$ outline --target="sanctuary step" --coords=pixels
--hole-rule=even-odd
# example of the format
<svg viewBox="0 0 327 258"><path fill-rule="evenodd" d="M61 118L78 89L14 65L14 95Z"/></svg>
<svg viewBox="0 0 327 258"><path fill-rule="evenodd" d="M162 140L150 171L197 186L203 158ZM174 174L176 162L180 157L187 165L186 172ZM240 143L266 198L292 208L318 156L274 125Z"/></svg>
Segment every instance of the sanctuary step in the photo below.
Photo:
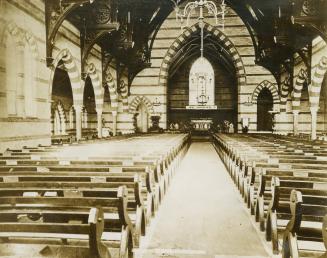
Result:
<svg viewBox="0 0 327 258"><path fill-rule="evenodd" d="M192 135L191 139L193 143L194 142L210 142L211 140L211 136L207 135Z"/></svg>
<svg viewBox="0 0 327 258"><path fill-rule="evenodd" d="M211 142L211 138L212 138L209 132L207 131L193 131L191 135L191 138L192 142Z"/></svg>

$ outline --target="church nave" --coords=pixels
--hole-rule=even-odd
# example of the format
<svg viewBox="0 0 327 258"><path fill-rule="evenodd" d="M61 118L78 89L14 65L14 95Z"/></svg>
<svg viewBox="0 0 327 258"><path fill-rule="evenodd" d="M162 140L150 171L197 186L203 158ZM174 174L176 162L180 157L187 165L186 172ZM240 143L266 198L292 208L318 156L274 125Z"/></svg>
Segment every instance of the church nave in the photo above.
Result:
<svg viewBox="0 0 327 258"><path fill-rule="evenodd" d="M144 240L144 245L135 253L145 258L174 257L182 258L193 257L205 258L226 257L249 257L257 258L271 257L268 252L268 245L262 240L262 236L251 222L251 218L242 201L223 163L217 157L217 153L210 142L193 142L186 154L166 196L150 229L149 235ZM201 158L198 157L201 152Z"/></svg>

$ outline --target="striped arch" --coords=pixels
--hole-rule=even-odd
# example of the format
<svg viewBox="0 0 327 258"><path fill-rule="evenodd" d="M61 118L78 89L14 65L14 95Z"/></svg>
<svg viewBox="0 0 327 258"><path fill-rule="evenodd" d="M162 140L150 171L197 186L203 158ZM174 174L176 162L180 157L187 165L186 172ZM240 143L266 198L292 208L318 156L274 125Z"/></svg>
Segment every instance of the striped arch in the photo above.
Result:
<svg viewBox="0 0 327 258"><path fill-rule="evenodd" d="M87 71L90 78L91 79L95 97L96 109L98 111L102 110L103 108L104 94L100 79L99 74L98 76L97 70L94 64L92 63L88 65L88 69Z"/></svg>
<svg viewBox="0 0 327 258"><path fill-rule="evenodd" d="M238 81L238 86L246 85L246 74L244 66L241 58L238 52L233 44L226 35L217 28L205 22L204 27L205 31L211 32L224 47L225 50L229 53L233 60L236 69L236 73ZM183 33L178 37L170 47L164 57L163 61L161 65L159 76L159 86L167 86L169 68L175 56L178 51L183 45L192 35L192 34L200 29L199 23L185 29Z"/></svg>
<svg viewBox="0 0 327 258"><path fill-rule="evenodd" d="M290 86L290 78L289 76L282 82L281 87L281 95L280 108L280 112L286 112L287 99L288 97Z"/></svg>
<svg viewBox="0 0 327 258"><path fill-rule="evenodd" d="M128 112L128 87L124 80L121 80L120 83L119 87L122 98L123 106L123 112Z"/></svg>
<svg viewBox="0 0 327 258"><path fill-rule="evenodd" d="M300 109L300 103L302 92L304 82L306 81L307 75L306 71L303 69L301 69L297 77L293 88L292 97L292 110L295 111L299 111Z"/></svg>
<svg viewBox="0 0 327 258"><path fill-rule="evenodd" d="M309 95L310 107L314 107L318 108L319 104L320 93L321 89L322 82L324 78L324 76L327 70L327 57L325 56L323 56L320 60L318 65L316 66L314 74L313 73L311 84L310 84L308 89L309 91Z"/></svg>
<svg viewBox="0 0 327 258"><path fill-rule="evenodd" d="M105 73L105 81L108 87L109 92L110 96L111 104L111 108L113 112L117 112L118 108L118 97L117 90L114 78L113 77L108 68L107 71Z"/></svg>
<svg viewBox="0 0 327 258"><path fill-rule="evenodd" d="M149 114L155 113L154 112L153 105L152 103L147 97L143 96L138 96L134 98L130 105L129 113L136 113L137 111L138 106L142 103L147 107Z"/></svg>
<svg viewBox="0 0 327 258"><path fill-rule="evenodd" d="M252 103L257 103L258 96L263 89L266 88L270 91L273 97L273 103L275 104L279 104L280 102L280 100L277 87L272 83L266 80L265 80L259 84L255 89L252 95Z"/></svg>
<svg viewBox="0 0 327 258"><path fill-rule="evenodd" d="M72 55L68 49L64 49L59 52L53 63L52 71L50 79L50 97L51 99L52 86L54 74L54 72L60 60L62 60L67 71L70 81L72 87L73 97L74 106L79 107L83 106L83 89L82 87L80 73L74 59Z"/></svg>

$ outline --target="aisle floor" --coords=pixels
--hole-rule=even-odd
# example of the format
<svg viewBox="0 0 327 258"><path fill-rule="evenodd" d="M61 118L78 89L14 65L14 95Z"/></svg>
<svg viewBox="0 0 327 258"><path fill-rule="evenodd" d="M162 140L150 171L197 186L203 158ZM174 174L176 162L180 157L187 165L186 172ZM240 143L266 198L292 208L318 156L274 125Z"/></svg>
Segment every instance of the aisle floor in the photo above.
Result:
<svg viewBox="0 0 327 258"><path fill-rule="evenodd" d="M149 229L148 234L139 250L136 250L137 257L150 258L164 257L175 258L220 258L225 257L229 258L240 257L270 257L258 232L252 223L248 213L227 171L211 143L197 142L192 144L182 163L173 179L169 189L155 218Z"/></svg>

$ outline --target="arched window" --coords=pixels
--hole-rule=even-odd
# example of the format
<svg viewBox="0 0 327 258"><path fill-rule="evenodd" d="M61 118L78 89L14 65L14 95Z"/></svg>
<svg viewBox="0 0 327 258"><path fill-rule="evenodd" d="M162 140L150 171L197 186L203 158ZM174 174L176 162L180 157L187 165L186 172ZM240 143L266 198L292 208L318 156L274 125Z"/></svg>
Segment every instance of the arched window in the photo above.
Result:
<svg viewBox="0 0 327 258"><path fill-rule="evenodd" d="M8 37L6 39L5 46L6 48L5 57L6 79L4 85L6 85L6 97L7 101L6 105L7 109L7 115L10 116L16 116L17 114L17 101L18 79L18 65L17 67L18 54L17 45L12 36L8 33Z"/></svg>
<svg viewBox="0 0 327 258"><path fill-rule="evenodd" d="M208 60L203 57L199 57L193 64L190 70L189 77L189 106L211 106L215 105L215 89L214 74L214 70L212 66Z"/></svg>
<svg viewBox="0 0 327 258"><path fill-rule="evenodd" d="M25 110L25 115L28 117L35 117L36 115L35 89L36 83L36 74L37 76L36 69L36 59L35 59L31 50L30 46L26 44L25 46L24 53L24 88Z"/></svg>

